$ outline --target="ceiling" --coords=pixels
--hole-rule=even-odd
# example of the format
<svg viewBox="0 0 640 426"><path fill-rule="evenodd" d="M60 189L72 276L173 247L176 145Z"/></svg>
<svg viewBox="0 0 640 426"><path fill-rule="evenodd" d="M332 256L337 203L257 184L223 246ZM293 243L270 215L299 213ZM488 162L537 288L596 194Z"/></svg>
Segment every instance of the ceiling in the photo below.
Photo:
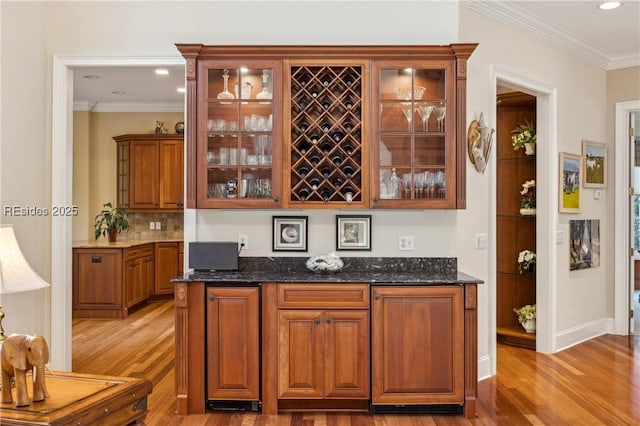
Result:
<svg viewBox="0 0 640 426"><path fill-rule="evenodd" d="M599 1L582 0L562 1L505 1L463 0L464 5L495 20L524 32L535 38L562 49L604 69L613 69L640 65L640 0L624 0L621 8L604 12L597 8ZM182 66L165 67L170 73L164 76L155 75L153 67L135 67L79 67L74 70L74 101L76 109L99 110L108 110L109 106L135 103L142 109L151 104L178 107L184 103L184 94L176 92L178 87L184 87L184 70ZM98 79L87 79L86 75L95 75Z"/></svg>

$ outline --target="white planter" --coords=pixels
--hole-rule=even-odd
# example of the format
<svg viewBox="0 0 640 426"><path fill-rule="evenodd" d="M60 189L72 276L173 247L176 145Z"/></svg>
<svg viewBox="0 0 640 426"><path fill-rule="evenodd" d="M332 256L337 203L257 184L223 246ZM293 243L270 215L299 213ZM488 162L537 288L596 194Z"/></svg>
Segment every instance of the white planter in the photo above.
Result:
<svg viewBox="0 0 640 426"><path fill-rule="evenodd" d="M520 212L521 215L528 216L535 216L536 214L536 208L521 208L519 212Z"/></svg>
<svg viewBox="0 0 640 426"><path fill-rule="evenodd" d="M523 323L521 323L521 324L527 333L535 333L536 331L536 319L529 319L531 320L527 320Z"/></svg>
<svg viewBox="0 0 640 426"><path fill-rule="evenodd" d="M525 148L525 154L528 155L534 155L535 153L535 143L526 143L524 144Z"/></svg>

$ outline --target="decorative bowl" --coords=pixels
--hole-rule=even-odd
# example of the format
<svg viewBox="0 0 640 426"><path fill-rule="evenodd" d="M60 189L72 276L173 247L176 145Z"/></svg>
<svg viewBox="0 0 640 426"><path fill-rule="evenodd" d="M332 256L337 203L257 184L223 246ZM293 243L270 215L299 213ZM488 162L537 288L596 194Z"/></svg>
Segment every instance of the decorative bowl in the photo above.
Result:
<svg viewBox="0 0 640 426"><path fill-rule="evenodd" d="M307 260L305 264L308 269L316 273L321 273L328 274L340 272L344 264L342 260L338 257L334 251L329 253L317 256L311 257Z"/></svg>

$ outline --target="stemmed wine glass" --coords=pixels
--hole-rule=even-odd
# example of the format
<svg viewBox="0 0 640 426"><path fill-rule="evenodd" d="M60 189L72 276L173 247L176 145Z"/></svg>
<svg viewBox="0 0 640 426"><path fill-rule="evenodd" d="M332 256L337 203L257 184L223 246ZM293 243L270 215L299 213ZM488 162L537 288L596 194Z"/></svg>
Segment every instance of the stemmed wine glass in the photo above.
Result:
<svg viewBox="0 0 640 426"><path fill-rule="evenodd" d="M438 131L444 131L444 120L446 112L446 105L443 103L445 102L441 102L437 105L436 105L434 110L436 115L436 117L438 124Z"/></svg>
<svg viewBox="0 0 640 426"><path fill-rule="evenodd" d="M423 104L418 107L418 111L421 117L423 124L423 129L425 132L428 131L428 120L434 109L434 105L428 104Z"/></svg>
<svg viewBox="0 0 640 426"><path fill-rule="evenodd" d="M412 120L414 112L411 102L402 102L401 105L402 111L408 123L408 131L411 131L412 126L411 125Z"/></svg>
<svg viewBox="0 0 640 426"><path fill-rule="evenodd" d="M223 78L224 82L223 91L217 94L217 99L232 99L236 98L234 96L228 89L229 70L224 68L223 73Z"/></svg>
<svg viewBox="0 0 640 426"><path fill-rule="evenodd" d="M419 86L415 86L412 93L411 89L407 87L395 88L394 91L398 100L411 101L409 102L401 102L402 111L408 123L408 131L411 131L411 124L414 112L412 100L421 100L425 91L425 87Z"/></svg>

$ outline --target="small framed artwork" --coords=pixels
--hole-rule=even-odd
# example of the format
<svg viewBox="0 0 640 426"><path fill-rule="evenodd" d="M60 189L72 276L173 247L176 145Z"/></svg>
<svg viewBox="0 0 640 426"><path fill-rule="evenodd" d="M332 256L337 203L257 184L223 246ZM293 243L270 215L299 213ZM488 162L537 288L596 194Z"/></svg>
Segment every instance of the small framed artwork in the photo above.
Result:
<svg viewBox="0 0 640 426"><path fill-rule="evenodd" d="M371 215L336 215L337 233L337 242L336 246L337 250L350 250L371 251Z"/></svg>
<svg viewBox="0 0 640 426"><path fill-rule="evenodd" d="M561 151L559 163L560 168L559 179L559 211L562 213L576 213L580 212L580 204L581 160L581 156L562 152Z"/></svg>
<svg viewBox="0 0 640 426"><path fill-rule="evenodd" d="M582 143L583 170L583 187L588 188L604 188L606 185L606 146L605 144L583 140Z"/></svg>
<svg viewBox="0 0 640 426"><path fill-rule="evenodd" d="M273 244L272 251L298 251L307 252L307 244L308 230L307 226L308 216L273 216L273 234L272 238Z"/></svg>
<svg viewBox="0 0 640 426"><path fill-rule="evenodd" d="M589 268L594 268L600 266L600 234L599 219L593 220L570 220L570 241L569 252L570 270L575 270Z"/></svg>

